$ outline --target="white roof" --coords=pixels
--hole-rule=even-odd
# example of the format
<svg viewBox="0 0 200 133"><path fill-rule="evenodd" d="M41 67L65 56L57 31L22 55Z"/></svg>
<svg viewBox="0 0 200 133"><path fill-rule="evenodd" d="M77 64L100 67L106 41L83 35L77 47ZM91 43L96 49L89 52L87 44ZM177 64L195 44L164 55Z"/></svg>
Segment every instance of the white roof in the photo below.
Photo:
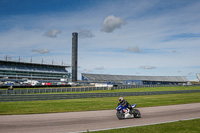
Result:
<svg viewBox="0 0 200 133"><path fill-rule="evenodd" d="M188 80L186 76L139 76L123 75L114 75L98 74L90 74L82 73L82 77L83 76L87 79L89 80L87 81L103 81L101 82L110 81L119 81L130 80L134 80L151 81L157 81L174 82L188 82ZM200 79L200 74L199 77Z"/></svg>

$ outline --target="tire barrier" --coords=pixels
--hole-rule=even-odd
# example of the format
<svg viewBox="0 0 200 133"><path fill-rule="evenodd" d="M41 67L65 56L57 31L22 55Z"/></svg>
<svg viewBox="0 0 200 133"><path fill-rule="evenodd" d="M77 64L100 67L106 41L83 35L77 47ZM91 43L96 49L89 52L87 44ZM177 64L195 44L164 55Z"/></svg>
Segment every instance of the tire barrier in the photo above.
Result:
<svg viewBox="0 0 200 133"><path fill-rule="evenodd" d="M156 95L171 94L188 93L193 93L200 92L200 90L179 90L177 91L161 91L143 92L125 92L107 93L80 93L62 94L43 94L25 95L27 94L21 95L0 95L0 102L20 101L30 101L47 100L53 100L70 99L74 99L91 98L95 98L112 97L129 96L134 96L151 95Z"/></svg>

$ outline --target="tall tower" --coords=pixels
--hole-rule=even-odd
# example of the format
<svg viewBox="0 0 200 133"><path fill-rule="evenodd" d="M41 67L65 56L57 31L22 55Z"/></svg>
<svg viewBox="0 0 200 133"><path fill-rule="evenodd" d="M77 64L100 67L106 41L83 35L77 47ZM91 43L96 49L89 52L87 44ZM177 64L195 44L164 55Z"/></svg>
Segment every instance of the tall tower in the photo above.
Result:
<svg viewBox="0 0 200 133"><path fill-rule="evenodd" d="M76 82L77 80L77 67L78 53L78 33L74 32L73 34L72 32L72 82Z"/></svg>

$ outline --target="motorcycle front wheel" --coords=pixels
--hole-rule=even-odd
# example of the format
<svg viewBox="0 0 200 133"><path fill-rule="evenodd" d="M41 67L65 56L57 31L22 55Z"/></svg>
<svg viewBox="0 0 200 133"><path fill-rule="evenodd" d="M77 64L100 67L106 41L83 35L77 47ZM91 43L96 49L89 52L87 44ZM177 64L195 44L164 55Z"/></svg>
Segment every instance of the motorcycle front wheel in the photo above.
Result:
<svg viewBox="0 0 200 133"><path fill-rule="evenodd" d="M120 121L121 120L124 119L124 115L122 114L118 111L117 110L116 115Z"/></svg>

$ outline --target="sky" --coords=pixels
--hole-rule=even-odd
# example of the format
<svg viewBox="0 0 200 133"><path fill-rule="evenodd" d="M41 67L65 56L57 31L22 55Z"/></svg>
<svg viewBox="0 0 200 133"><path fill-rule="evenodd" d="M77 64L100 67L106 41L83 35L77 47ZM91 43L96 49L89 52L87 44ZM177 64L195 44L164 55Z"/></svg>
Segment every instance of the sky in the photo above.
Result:
<svg viewBox="0 0 200 133"><path fill-rule="evenodd" d="M200 1L198 0L108 0L0 0L0 60L7 60L17 61L30 62L41 63L43 59L45 64L54 64L71 66L72 42L72 33L77 32L79 37L78 40L78 78L81 79L81 73L105 74L120 75L155 76L187 76L189 80L193 80L197 79L196 74L200 72L200 63L199 61L200 55ZM67 70L71 72L71 68Z"/></svg>

